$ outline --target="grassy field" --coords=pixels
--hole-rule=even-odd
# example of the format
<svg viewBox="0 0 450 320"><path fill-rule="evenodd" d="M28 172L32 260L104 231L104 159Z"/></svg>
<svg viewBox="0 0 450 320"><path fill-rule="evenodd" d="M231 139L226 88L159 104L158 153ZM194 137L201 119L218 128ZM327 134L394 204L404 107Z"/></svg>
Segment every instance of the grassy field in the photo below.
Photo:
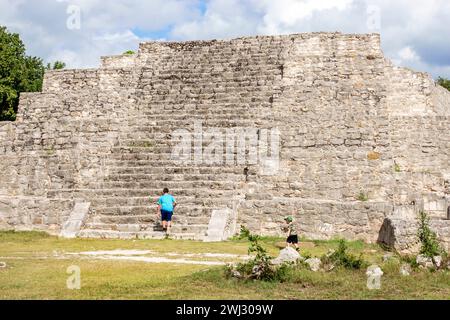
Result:
<svg viewBox="0 0 450 320"><path fill-rule="evenodd" d="M87 251L112 250L150 250L149 257L159 256L174 259L181 258L196 261L237 261L233 256L226 258L213 254L247 255L248 242L238 240L219 243L206 243L191 241L157 240L65 240L34 232L25 233L3 232L0 236L0 261L7 264L7 268L0 268L0 299L450 299L450 272L415 270L409 277L404 277L399 274L400 261L395 260L383 263L382 259L384 252L380 247L359 242L349 242L350 252L357 255L362 254L366 261L380 265L384 272L381 290L367 290L365 270L352 271L339 269L329 272L314 272L304 269L296 271L288 282L274 283L225 279L223 267L206 265L173 263L153 263L134 261L96 259L95 257L72 254ZM319 257L330 249L337 247L337 241L302 242L302 253ZM66 271L70 265L79 266L81 271L81 290L67 290L66 282L69 275ZM278 255L281 239L268 238L262 241L272 256ZM212 254L205 257L205 253Z"/></svg>

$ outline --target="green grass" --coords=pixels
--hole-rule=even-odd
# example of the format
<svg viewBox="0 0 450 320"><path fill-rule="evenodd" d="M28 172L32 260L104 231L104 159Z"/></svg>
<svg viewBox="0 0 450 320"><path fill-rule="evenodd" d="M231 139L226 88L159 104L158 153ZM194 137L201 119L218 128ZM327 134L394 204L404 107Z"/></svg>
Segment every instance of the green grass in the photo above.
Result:
<svg viewBox="0 0 450 320"><path fill-rule="evenodd" d="M80 239L64 240L36 232L0 232L0 261L5 261L9 267L0 270L0 299L450 299L450 279L448 271L433 272L417 270L408 277L399 276L400 260L392 260L383 264L382 257L385 252L379 247L358 241L348 243L349 252L356 255L362 254L367 261L379 264L385 273L383 277L381 290L367 290L365 270L348 270L340 269L327 273L319 272L315 273L302 268L291 271L289 281L284 283L273 283L225 279L223 267L197 265L159 264L136 262L85 259L62 256L62 253L101 250L132 249L151 250L162 254L171 252L184 253L220 253L247 254L248 245L246 241L240 240L218 243L206 243L191 241L157 240L86 240ZM330 249L337 249L338 240L303 243L302 253L306 252L313 256L320 256ZM69 276L66 271L70 265L78 265L81 270L81 290L70 290L66 288L66 281ZM261 241L271 255L275 256L283 239L265 238Z"/></svg>

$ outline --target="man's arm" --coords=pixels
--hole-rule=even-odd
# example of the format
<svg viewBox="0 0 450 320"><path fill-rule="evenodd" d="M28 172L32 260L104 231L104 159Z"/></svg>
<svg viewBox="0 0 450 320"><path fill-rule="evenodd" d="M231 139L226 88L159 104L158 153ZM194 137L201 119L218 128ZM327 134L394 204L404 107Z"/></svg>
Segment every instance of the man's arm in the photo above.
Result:
<svg viewBox="0 0 450 320"><path fill-rule="evenodd" d="M156 212L157 216L160 212L161 210L161 203L160 199L158 199L157 204L157 214Z"/></svg>

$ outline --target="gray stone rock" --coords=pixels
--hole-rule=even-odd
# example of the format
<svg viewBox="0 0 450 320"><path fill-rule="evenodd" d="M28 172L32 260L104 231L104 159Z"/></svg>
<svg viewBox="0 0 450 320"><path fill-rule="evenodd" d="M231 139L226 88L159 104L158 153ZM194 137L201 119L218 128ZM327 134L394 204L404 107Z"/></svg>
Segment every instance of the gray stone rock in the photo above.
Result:
<svg viewBox="0 0 450 320"><path fill-rule="evenodd" d="M405 263L401 265L400 270L400 274L403 276L409 276L412 271L411 266L409 264Z"/></svg>
<svg viewBox="0 0 450 320"><path fill-rule="evenodd" d="M300 254L294 249L292 247L288 247L282 250L281 249L279 256L271 261L271 263L275 265L279 265L285 263L296 263L299 259L301 260L302 258Z"/></svg>
<svg viewBox="0 0 450 320"><path fill-rule="evenodd" d="M75 238L78 232L79 232L86 221L89 213L90 203L76 202L74 207L67 221L63 225L60 235L60 237L67 238Z"/></svg>
<svg viewBox="0 0 450 320"><path fill-rule="evenodd" d="M0 270L2 268L6 268L7 266L6 262L0 262Z"/></svg>
<svg viewBox="0 0 450 320"><path fill-rule="evenodd" d="M234 269L231 271L231 273L232 277L240 279L242 278L242 276L240 272Z"/></svg>
<svg viewBox="0 0 450 320"><path fill-rule="evenodd" d="M426 255L421 254L416 257L416 262L420 267L425 268L432 268L434 265L432 260L433 259L425 256Z"/></svg>
<svg viewBox="0 0 450 320"><path fill-rule="evenodd" d="M366 272L366 275L369 276L382 276L384 273L381 268L377 265L372 265L370 266L369 266Z"/></svg>
<svg viewBox="0 0 450 320"><path fill-rule="evenodd" d="M432 258L434 265L438 268L440 268L442 264L442 256L435 256Z"/></svg>
<svg viewBox="0 0 450 320"><path fill-rule="evenodd" d="M305 263L309 265L310 270L316 272L320 270L321 264L321 260L318 258L312 258L305 260Z"/></svg>

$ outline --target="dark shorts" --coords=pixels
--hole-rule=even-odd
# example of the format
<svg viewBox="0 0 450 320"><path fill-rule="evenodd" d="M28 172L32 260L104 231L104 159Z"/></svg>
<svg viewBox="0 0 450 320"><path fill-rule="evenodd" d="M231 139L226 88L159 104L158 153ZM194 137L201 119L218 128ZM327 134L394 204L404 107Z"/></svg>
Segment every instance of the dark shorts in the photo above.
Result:
<svg viewBox="0 0 450 320"><path fill-rule="evenodd" d="M161 210L161 220L164 221L172 221L173 212L164 210Z"/></svg>
<svg viewBox="0 0 450 320"><path fill-rule="evenodd" d="M293 244L297 244L298 242L298 236L296 235L292 235L287 238L287 243Z"/></svg>

